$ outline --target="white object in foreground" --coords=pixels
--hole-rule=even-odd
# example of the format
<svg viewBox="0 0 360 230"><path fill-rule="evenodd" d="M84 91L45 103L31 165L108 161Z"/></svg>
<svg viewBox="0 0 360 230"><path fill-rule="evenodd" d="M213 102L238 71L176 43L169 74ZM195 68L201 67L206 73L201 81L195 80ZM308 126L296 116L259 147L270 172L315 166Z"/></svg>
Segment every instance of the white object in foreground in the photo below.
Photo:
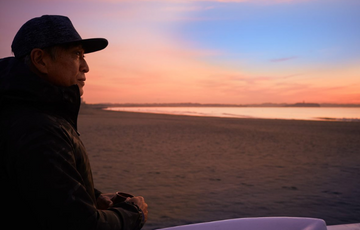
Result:
<svg viewBox="0 0 360 230"><path fill-rule="evenodd" d="M357 223L353 224L349 224L341 225L337 225L327 226L327 230L360 230L360 223Z"/></svg>
<svg viewBox="0 0 360 230"><path fill-rule="evenodd" d="M194 224L165 228L160 230L327 230L327 228L324 220L320 219L310 218L282 217L262 217L260 218L244 218L224 220Z"/></svg>

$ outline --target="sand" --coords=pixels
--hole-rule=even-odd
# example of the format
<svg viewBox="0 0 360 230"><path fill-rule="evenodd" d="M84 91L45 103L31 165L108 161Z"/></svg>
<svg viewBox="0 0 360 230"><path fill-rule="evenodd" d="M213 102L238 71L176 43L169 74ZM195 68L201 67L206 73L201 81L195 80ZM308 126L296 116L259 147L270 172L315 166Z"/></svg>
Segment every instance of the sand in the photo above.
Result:
<svg viewBox="0 0 360 230"><path fill-rule="evenodd" d="M360 222L360 122L298 121L292 120L243 119L229 118L197 117L106 111L83 106L79 116L79 129L90 158L96 187L103 192L121 191L144 196L149 206L149 219L144 229L153 229L184 224L233 218L271 216L288 216L323 218L328 225Z"/></svg>

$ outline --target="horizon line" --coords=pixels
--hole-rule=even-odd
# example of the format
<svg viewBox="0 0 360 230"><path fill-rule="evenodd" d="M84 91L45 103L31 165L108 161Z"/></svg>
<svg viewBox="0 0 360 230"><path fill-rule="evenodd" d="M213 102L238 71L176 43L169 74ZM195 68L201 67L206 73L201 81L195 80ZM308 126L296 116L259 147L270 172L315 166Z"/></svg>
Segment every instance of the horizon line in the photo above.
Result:
<svg viewBox="0 0 360 230"><path fill-rule="evenodd" d="M236 104L231 103L202 103L186 102L164 103L105 103L107 102L101 103L86 103L86 101L82 101L82 104L89 105L112 106L110 107L119 106L124 106L133 107L138 106L142 107L147 106L193 106L191 107L198 106L215 106L223 107L228 106L243 107L254 106L273 107L280 106L278 107L291 106L297 106L302 107L300 106L307 107L305 106L314 107L337 107L335 106L344 107L360 107L360 103L318 103L308 102L286 103L273 103L269 102L261 103Z"/></svg>

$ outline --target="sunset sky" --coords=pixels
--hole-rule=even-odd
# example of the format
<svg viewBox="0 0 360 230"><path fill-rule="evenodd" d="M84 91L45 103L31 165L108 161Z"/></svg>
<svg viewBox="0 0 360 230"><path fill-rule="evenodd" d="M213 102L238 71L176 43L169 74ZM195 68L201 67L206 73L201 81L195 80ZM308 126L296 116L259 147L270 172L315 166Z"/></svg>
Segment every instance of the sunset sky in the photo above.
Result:
<svg viewBox="0 0 360 230"><path fill-rule="evenodd" d="M109 45L105 50L95 53L87 54L86 59L90 67L85 87L84 100L88 103L178 103L182 102L247 104L252 103L291 103L302 102L335 103L360 103L360 0L354 0L8 0L0 0L0 58L12 56L10 46L13 38L20 27L29 19L46 14L58 14L68 16L83 38L103 37L108 39Z"/></svg>

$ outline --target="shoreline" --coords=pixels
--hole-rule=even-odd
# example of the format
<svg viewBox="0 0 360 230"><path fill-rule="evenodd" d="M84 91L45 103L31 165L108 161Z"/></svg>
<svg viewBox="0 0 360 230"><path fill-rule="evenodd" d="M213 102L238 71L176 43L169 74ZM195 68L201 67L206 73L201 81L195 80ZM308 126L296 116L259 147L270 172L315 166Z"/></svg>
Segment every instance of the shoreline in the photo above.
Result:
<svg viewBox="0 0 360 230"><path fill-rule="evenodd" d="M337 117L321 116L317 116L306 118L299 118L293 117L295 118L277 117L264 117L245 115L231 113L227 113L223 111L216 114L211 113L205 111L201 112L191 111L190 112L191 108L225 108L223 107L197 107L193 106L193 107L120 107L103 107L100 109L104 111L127 112L138 113L153 114L157 114L185 116L204 117L230 118L251 119L258 119L281 120L292 120L315 121L323 121L332 122L336 121L343 122L360 122L360 118L349 118L343 117L341 118ZM178 108L190 108L190 110L183 111ZM173 108L176 110L161 110L164 108ZM275 107L277 108L285 109L290 107ZM269 108L272 109L273 107L263 107L267 109ZM257 109L260 107L253 107ZM130 110L129 108L134 108Z"/></svg>

